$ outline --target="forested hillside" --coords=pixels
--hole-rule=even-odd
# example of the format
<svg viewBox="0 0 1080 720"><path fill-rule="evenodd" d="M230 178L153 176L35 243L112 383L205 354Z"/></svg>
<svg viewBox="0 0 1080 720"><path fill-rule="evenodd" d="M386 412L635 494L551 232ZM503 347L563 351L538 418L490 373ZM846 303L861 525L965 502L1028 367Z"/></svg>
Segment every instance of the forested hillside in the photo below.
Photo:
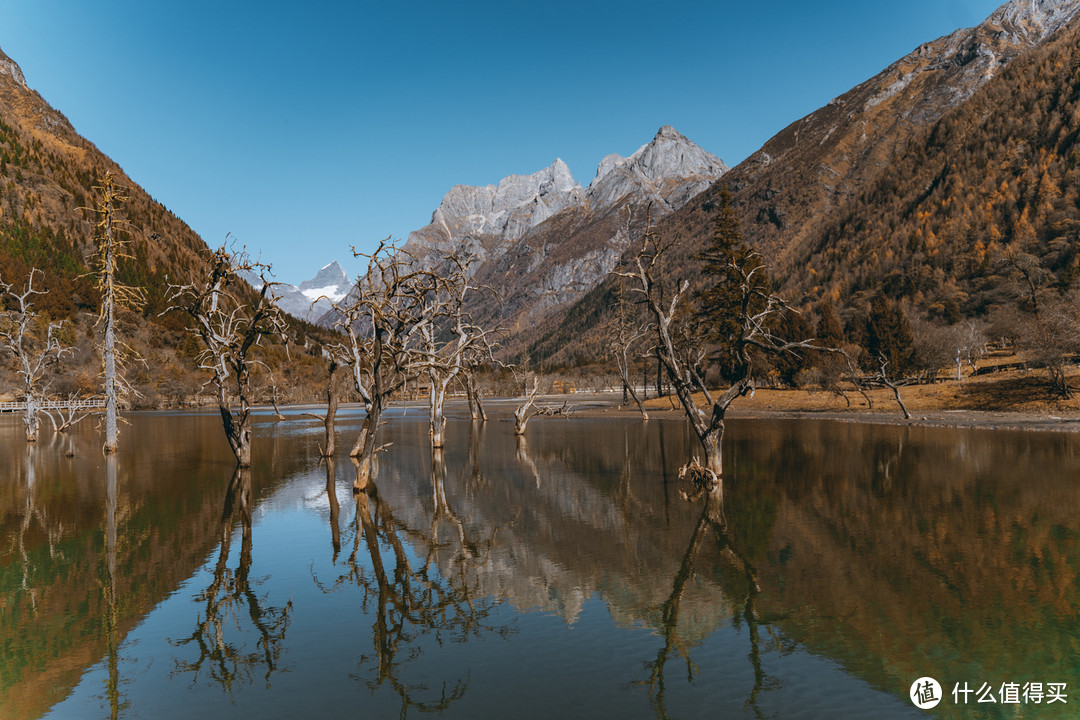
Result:
<svg viewBox="0 0 1080 720"><path fill-rule="evenodd" d="M856 305L876 293L909 300L931 318L953 322L962 317L986 315L993 307L1014 302L1018 291L1023 295L1024 274L1031 275L1041 287L1064 293L1075 285L1080 264L1080 145L1080 26L1063 31L1054 41L1017 61L963 105L942 118L919 142L908 143L878 180L842 208L808 245L793 254L789 266L803 271L791 274L785 284L790 293L803 294L809 302L824 299Z"/></svg>
<svg viewBox="0 0 1080 720"><path fill-rule="evenodd" d="M149 406L189 402L198 394L205 379L195 360L200 348L187 330L189 322L177 313L166 312L168 283L185 282L206 269L210 253L206 244L187 225L124 174L123 170L76 132L67 119L27 86L19 66L0 52L0 280L22 292L33 268L39 271L34 287L47 291L31 298L40 323L62 320L61 340L72 349L51 372L50 394L62 397L78 392L85 397L100 391L101 360L97 351L99 296L92 273L94 267L97 188L107 172L112 172L125 199L118 207L118 232L127 239L127 256L119 262L118 280L143 291L145 304L120 316L121 341L135 351L128 365L131 385L138 391L131 402ZM286 364L284 347L268 355L280 385L308 398L314 390L310 353L301 350ZM0 355L0 395L12 395L18 383L11 355ZM323 331L296 323L297 340Z"/></svg>
<svg viewBox="0 0 1080 720"><path fill-rule="evenodd" d="M657 231L673 244L666 257L668 281L687 277L698 291L705 287L699 256L710 236L722 186L730 189L745 240L762 251L778 293L802 312L802 331L813 330L825 311L846 329L839 341L867 345L870 319L888 316L909 345L921 345L922 363L949 362L942 338L976 328L986 340L1010 340L1037 363L1056 363L1073 351L1061 339L1072 333L1060 308L1080 276L1080 48L1080 24L1073 20L1048 36L1022 34L1001 19L1015 4L1007 4L982 26L929 43L878 76L789 127L686 206L657 223ZM610 278L559 318L550 319L531 347L533 356L556 366L601 359L608 353L618 285ZM974 72L989 46L999 60L991 80ZM912 346L894 372L915 372L921 362ZM631 263L634 247L622 260Z"/></svg>

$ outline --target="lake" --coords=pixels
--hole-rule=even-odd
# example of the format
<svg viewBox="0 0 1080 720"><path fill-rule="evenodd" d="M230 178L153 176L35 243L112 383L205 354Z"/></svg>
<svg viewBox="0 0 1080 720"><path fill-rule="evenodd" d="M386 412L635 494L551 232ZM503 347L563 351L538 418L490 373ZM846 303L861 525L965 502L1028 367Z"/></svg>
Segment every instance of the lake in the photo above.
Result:
<svg viewBox="0 0 1080 720"><path fill-rule="evenodd" d="M319 458L322 425L290 409L284 422L258 415L252 470L237 474L216 413L136 413L122 429L119 457L106 461L93 420L27 448L17 417L0 415L0 718L400 718L431 713L447 718L756 718L1069 717L1080 707L1080 440L1072 434L881 426L825 421L730 421L725 442L724 525L703 500L685 500L676 473L695 451L687 424L679 419L535 418L520 442L503 407L485 426L474 427L453 407L445 452L432 454L422 411L390 410L375 480L364 493L353 494L354 466L344 454L329 464ZM911 701L912 683L924 676L940 682L940 705L924 712ZM341 413L339 446L350 447L361 416Z"/></svg>

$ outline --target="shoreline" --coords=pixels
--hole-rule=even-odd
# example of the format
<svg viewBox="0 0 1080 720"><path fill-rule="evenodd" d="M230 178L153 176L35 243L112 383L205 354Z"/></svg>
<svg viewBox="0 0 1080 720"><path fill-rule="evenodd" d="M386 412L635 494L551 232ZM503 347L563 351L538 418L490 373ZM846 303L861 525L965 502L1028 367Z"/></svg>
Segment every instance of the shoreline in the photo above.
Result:
<svg viewBox="0 0 1080 720"><path fill-rule="evenodd" d="M832 410L743 408L729 410L725 420L824 420L840 422L900 426L907 426L1062 432L1080 432L1080 416L1046 416L1022 412L970 410L931 411L912 412L912 419L905 419L900 411L855 410L849 411ZM580 410L574 414L586 417L640 417L637 407L615 404L609 409L589 408ZM647 407L650 418L676 419L686 417L682 409Z"/></svg>
<svg viewBox="0 0 1080 720"><path fill-rule="evenodd" d="M879 425L1057 432L1080 432L1080 413L1071 408L1049 408L1045 411L959 408L944 409L909 406L910 419L905 419L895 402L877 398L873 408L867 408L864 402L848 407L837 407L838 403L804 391L758 391L757 397L737 400L727 412L726 420L818 420ZM538 396L538 407L559 408L566 406L572 418L640 418L636 404L622 404L621 391L609 391ZM644 403L650 418L670 420L686 419L682 407L670 405L675 399L666 397L649 399ZM487 397L484 401L493 421L509 418L521 398L507 397ZM200 406L127 411L123 414L154 413L216 412L216 406ZM278 404L283 413L317 412L326 405L317 403ZM400 410L426 413L427 400L414 400L390 404L389 411ZM252 411L274 414L273 405L255 404ZM359 403L341 403L341 411L359 409ZM464 404L464 398L454 396L447 404ZM16 417L18 413L1 413L0 417L8 415Z"/></svg>
<svg viewBox="0 0 1080 720"><path fill-rule="evenodd" d="M840 422L905 426L1042 431L1051 432L1080 432L1080 413L1067 409L1046 411L956 408L949 409L909 408L912 417L906 420L895 403L876 403L873 409L862 407L826 407L814 404L782 403L781 407L752 399L733 404L726 416L726 420L826 420ZM607 407L584 407L574 414L592 417L614 416L639 418L640 414L635 404L623 405L619 396ZM668 397L650 398L645 405L650 417L683 418L685 414L681 407L670 408Z"/></svg>

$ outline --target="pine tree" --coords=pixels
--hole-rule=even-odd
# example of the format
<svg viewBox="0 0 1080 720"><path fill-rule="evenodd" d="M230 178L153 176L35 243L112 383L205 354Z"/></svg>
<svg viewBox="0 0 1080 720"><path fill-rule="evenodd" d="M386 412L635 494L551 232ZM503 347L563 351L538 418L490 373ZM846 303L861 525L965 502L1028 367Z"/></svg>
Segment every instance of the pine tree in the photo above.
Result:
<svg viewBox="0 0 1080 720"><path fill-rule="evenodd" d="M712 239L698 258L703 263L702 272L709 286L697 295L697 317L705 326L705 335L714 347L714 357L725 380L732 381L744 375L746 370L735 351L735 344L743 330L743 319L758 314L764 309L772 288L760 256L745 243L729 189L725 186L720 190L719 205ZM748 281L751 286L743 288Z"/></svg>
<svg viewBox="0 0 1080 720"><path fill-rule="evenodd" d="M842 348L846 340L843 326L832 304L826 301L819 308L820 319L817 325L816 336L823 347Z"/></svg>
<svg viewBox="0 0 1080 720"><path fill-rule="evenodd" d="M887 362L890 375L894 377L901 377L913 368L915 357L914 340L910 325L901 307L880 294L873 302L867 323L866 342L865 348L870 356L870 365L875 368L883 361Z"/></svg>

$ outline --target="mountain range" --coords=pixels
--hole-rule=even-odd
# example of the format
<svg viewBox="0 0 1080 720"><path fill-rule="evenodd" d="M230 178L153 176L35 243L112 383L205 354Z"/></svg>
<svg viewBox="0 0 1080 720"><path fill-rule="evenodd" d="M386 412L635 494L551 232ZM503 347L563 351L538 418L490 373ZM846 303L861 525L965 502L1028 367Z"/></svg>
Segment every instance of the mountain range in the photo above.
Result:
<svg viewBox="0 0 1080 720"><path fill-rule="evenodd" d="M948 263L892 249L886 254L905 261L873 265L864 259L886 244L900 244L894 228L905 221L897 216L873 238L852 230L849 220L856 215L879 224L892 215L881 213L895 187L881 189L913 163L924 169L948 160L910 159L925 149L936 126L981 104L982 90L992 84L1005 96L1025 81L1013 78L1005 70L1071 32L1080 0L1010 0L979 25L925 43L874 76L785 128L731 172L723 163L668 126L626 159L614 154L603 159L592 182L583 189L560 160L530 176L512 176L487 187L456 186L447 193L428 226L410 233L404 248L431 264L452 251L476 257L475 281L499 290L499 303L477 303L472 312L481 322L506 328L508 352L552 365L573 365L600 359L605 352L604 332L613 300L613 284L608 276L641 231L646 211L662 232L675 238L671 272L694 278L698 274L694 257L709 237L720 185L730 188L745 235L769 260L782 295L808 308L827 299L854 313L878 293L913 301L917 311L949 321L988 310L985 292L976 303L973 271L958 272L952 261L972 255L972 246L953 246ZM900 281L934 274L915 289ZM890 213L913 217L911 208L893 208ZM941 207L921 210L941 217ZM1028 148L1039 148L1040 140L1033 137ZM978 126L980 117L968 117L966 122ZM995 146L1006 139L986 137ZM933 183L933 177L911 182Z"/></svg>
<svg viewBox="0 0 1080 720"><path fill-rule="evenodd" d="M472 279L479 286L498 290L498 303L478 298L470 309L475 320L487 326L507 328L512 338L517 329L526 329L577 300L609 274L627 248L648 207L657 219L679 208L727 171L726 165L669 126L663 126L652 140L625 158L613 153L604 158L587 188L575 182L565 164L557 159L550 167L527 176L511 176L494 185L482 187L456 186L447 193L428 226L410 233L403 249L427 265L435 266L453 251L473 258Z"/></svg>
<svg viewBox="0 0 1080 720"><path fill-rule="evenodd" d="M729 187L745 235L767 258L775 284L789 301L811 310L823 301L835 304L848 319L879 294L902 301L934 322L982 316L1009 299L1001 258L1022 251L1062 291L1080 276L1080 212L1077 205L1080 107L1078 0L1009 0L981 24L923 44L876 75L783 129L734 169L666 125L634 153L604 157L587 187L577 182L561 159L530 175L511 176L488 186L455 186L447 192L428 225L410 232L403 248L432 265L452 251L471 255L474 282L498 291L498 302L477 299L471 310L477 322L506 330L505 352L552 367L602 360L615 292L609 273L627 258L648 217L673 244L668 273L700 282L695 257L710 236L721 186ZM42 300L55 317L72 317L94 310L95 290L86 275L92 252L92 226L79 208L93 207L94 186L106 170L115 173L130 197L124 207L132 237L131 258L123 264L124 280L148 289L142 322L164 330L147 333L146 343L178 348L182 327L163 313L167 284L197 272L207 258L206 244L181 221L139 187L28 86L15 61L0 53L0 277L23 277L31 266L45 269L52 292ZM330 262L316 278L286 290L283 307L305 319L318 318L325 306L311 305L318 295L340 296L344 273Z"/></svg>
<svg viewBox="0 0 1080 720"><path fill-rule="evenodd" d="M1077 274L1075 241L1061 250L1062 236L1080 214L1075 202L1078 110L1080 29L1077 19L1080 0L1010 0L979 25L924 44L873 77L788 126L720 180L659 221L656 229L675 245L668 260L671 273L700 281L696 257L711 235L721 185L729 188L746 239L763 252L782 296L806 310L826 301L835 304L849 321L865 311L873 297L881 295L909 303L915 312L942 323L983 316L1016 297L1000 266L1021 240L1030 237L1040 272L1059 280L1062 290ZM603 357L606 350L605 333L614 300L614 282L607 278L563 311L545 318L515 345L551 366L570 365ZM1052 202L1034 197L1039 184L1060 190Z"/></svg>

